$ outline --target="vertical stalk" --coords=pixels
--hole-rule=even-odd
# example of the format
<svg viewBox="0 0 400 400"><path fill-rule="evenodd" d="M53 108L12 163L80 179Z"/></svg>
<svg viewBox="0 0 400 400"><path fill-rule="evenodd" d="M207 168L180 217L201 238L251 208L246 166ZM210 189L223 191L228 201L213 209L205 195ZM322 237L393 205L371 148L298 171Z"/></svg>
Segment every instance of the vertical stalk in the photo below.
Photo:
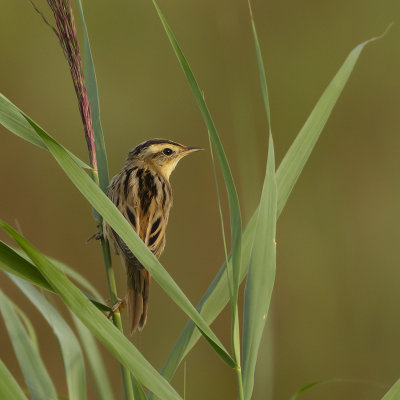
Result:
<svg viewBox="0 0 400 400"><path fill-rule="evenodd" d="M239 400L244 400L244 396L243 385L241 369L240 365L236 365L238 366L235 368L237 378L238 386Z"/></svg>
<svg viewBox="0 0 400 400"><path fill-rule="evenodd" d="M118 302L117 290L114 271L111 258L110 246L108 240L102 237L101 242L102 251L106 275L107 284L110 298L111 308ZM130 371L120 363L120 365L124 390L124 400L134 400L134 396ZM119 310L115 310L112 314L113 323L123 334L122 322L120 312ZM97 212L93 214L98 216L99 231L102 235L103 231L102 218ZM92 175L94 181L99 184L98 172L93 170Z"/></svg>
<svg viewBox="0 0 400 400"><path fill-rule="evenodd" d="M111 259L110 247L108 242L105 238L101 239L101 244L107 280L107 284L110 297L111 306L113 307L118 301L116 285L114 272ZM124 391L124 398L127 400L134 400L133 388L132 385L131 376L129 370L121 364L121 369ZM117 310L112 313L112 319L115 326L123 333L122 322L120 312L121 311ZM102 234L102 225L100 225L100 231Z"/></svg>

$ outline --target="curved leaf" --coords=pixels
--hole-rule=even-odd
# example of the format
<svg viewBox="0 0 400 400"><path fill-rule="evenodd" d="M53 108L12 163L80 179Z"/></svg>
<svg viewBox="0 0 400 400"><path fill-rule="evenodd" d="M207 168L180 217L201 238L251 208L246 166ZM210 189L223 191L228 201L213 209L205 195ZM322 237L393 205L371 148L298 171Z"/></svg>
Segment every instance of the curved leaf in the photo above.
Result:
<svg viewBox="0 0 400 400"><path fill-rule="evenodd" d="M0 123L7 129L21 138L37 146L47 150L47 148L45 144L37 134L28 121L30 118L17 107L7 99L4 95L0 93ZM68 151L69 155L83 168L88 169L92 168L82 161L77 157Z"/></svg>
<svg viewBox="0 0 400 400"><path fill-rule="evenodd" d="M27 399L24 393L10 372L5 365L1 359L0 361L0 398L3 399L23 400L27 400Z"/></svg>
<svg viewBox="0 0 400 400"><path fill-rule="evenodd" d="M240 367L240 347L239 326L237 306L238 296L238 289L240 284L242 225L241 213L237 191L227 158L214 123L196 79L172 31L160 9L156 1L152 0L165 31L191 88L207 127L209 136L215 149L215 152L220 165L226 188L228 199L230 214L231 238L231 262L227 264L231 267L232 271L228 274L231 280L231 313L232 317L231 336L232 346L235 364Z"/></svg>
<svg viewBox="0 0 400 400"><path fill-rule="evenodd" d="M0 268L7 272L23 279L32 284L54 293L54 290L34 264L31 263L28 258L17 250L12 248L0 240ZM53 260L55 265L62 271L77 281L93 293L97 293L98 297L101 298L91 284L75 271L58 261ZM84 293L101 311L110 311L110 307L109 307L89 294Z"/></svg>
<svg viewBox="0 0 400 400"><path fill-rule="evenodd" d="M78 288L41 253L16 231L1 220L0 225L13 238L32 260L49 283L60 296L66 305L82 322L92 333L115 357L119 362L129 369L136 379L142 383L164 400L176 400L181 398L170 385L150 364L136 348L82 293ZM101 194L101 189L97 188Z"/></svg>
<svg viewBox="0 0 400 400"><path fill-rule="evenodd" d="M0 289L0 308L10 338L26 383L33 400L53 399L57 398L56 390L37 350L29 338L23 326L17 317L13 308L13 304L4 293Z"/></svg>
<svg viewBox="0 0 400 400"><path fill-rule="evenodd" d="M96 388L97 399L104 400L114 399L111 386L107 375L101 355L96 342L93 336L83 323L71 312L75 326L77 330L90 366Z"/></svg>
<svg viewBox="0 0 400 400"><path fill-rule="evenodd" d="M332 111L333 106L341 93L358 59L360 53L369 40L353 49L317 103L312 112L287 153L284 160L279 167L276 173L278 195L277 206L277 218L279 217L298 178L315 145L324 126ZM229 301L229 290L226 275L226 263L224 263L202 298L197 308L207 323L211 324L220 313ZM179 337L161 371L168 380L172 378L183 359L201 337L190 320ZM256 209L243 232L240 277L241 282L247 274L255 229L258 209Z"/></svg>
<svg viewBox="0 0 400 400"><path fill-rule="evenodd" d="M70 400L82 400L86 399L86 375L84 361L80 345L74 333L58 312L33 286L19 278L10 275L10 277L19 288L29 299L40 312L52 328L59 344L62 356L65 371L69 397Z"/></svg>

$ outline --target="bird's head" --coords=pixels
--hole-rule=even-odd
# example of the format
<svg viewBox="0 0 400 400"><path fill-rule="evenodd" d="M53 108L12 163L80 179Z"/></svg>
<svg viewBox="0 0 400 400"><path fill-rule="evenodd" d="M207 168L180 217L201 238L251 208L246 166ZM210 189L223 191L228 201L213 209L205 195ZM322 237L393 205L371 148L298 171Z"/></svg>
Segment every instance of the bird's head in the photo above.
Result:
<svg viewBox="0 0 400 400"><path fill-rule="evenodd" d="M156 169L167 179L175 168L178 162L187 155L203 149L198 147L190 147L165 139L151 139L140 144L130 151L127 158L127 164L134 164L138 162L143 162Z"/></svg>

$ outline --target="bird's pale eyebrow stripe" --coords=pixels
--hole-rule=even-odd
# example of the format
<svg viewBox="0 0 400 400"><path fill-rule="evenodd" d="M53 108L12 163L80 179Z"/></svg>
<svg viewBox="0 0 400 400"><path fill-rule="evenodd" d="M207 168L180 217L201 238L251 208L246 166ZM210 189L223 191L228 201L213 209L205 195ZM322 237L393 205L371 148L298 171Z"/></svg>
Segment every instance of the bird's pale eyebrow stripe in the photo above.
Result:
<svg viewBox="0 0 400 400"><path fill-rule="evenodd" d="M135 229L136 229L136 219L134 215L131 211L129 207L126 208L126 209L128 217L132 224Z"/></svg>
<svg viewBox="0 0 400 400"><path fill-rule="evenodd" d="M161 221L161 217L160 217L153 223L150 234L151 235L156 231L159 226Z"/></svg>

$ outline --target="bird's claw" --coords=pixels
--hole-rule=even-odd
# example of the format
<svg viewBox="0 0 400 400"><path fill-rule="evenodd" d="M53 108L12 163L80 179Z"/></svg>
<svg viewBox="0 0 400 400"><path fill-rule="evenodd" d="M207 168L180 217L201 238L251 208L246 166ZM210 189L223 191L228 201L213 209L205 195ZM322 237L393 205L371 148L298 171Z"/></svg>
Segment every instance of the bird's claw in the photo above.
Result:
<svg viewBox="0 0 400 400"><path fill-rule="evenodd" d="M100 232L97 232L93 234L86 240L86 244L87 243L94 238L96 240L100 240L104 239L104 234Z"/></svg>
<svg viewBox="0 0 400 400"><path fill-rule="evenodd" d="M113 315L117 310L120 312L124 309L127 303L125 296L124 298L120 299L118 297L118 301L112 306L111 310L108 314L107 316L110 320L111 319Z"/></svg>

